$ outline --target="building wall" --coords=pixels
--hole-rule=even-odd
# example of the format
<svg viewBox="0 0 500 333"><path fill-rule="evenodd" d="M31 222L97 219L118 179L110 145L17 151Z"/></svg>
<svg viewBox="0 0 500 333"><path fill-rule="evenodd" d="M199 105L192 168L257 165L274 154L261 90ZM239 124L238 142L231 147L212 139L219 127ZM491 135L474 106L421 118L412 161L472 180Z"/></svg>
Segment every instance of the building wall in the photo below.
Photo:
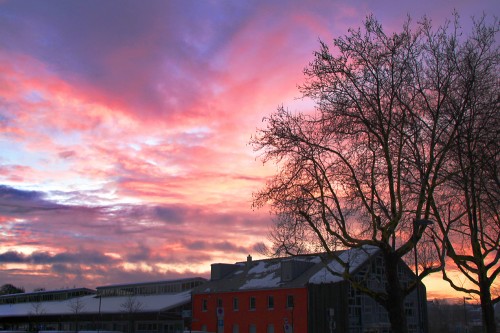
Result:
<svg viewBox="0 0 500 333"><path fill-rule="evenodd" d="M293 332L307 333L308 321L308 296L306 288L298 288L294 289L269 289L207 294L193 294L193 317L192 330L205 330L209 332L240 333L283 333L285 324L293 327ZM268 305L269 297L273 297L274 305L271 309ZM255 309L250 308L251 297L255 299ZM223 308L223 316L217 316L217 308ZM293 297L293 307L286 305L290 297ZM223 332L218 323L219 319L223 319ZM238 300L238 308L234 309L234 299ZM204 308L204 301L207 306Z"/></svg>
<svg viewBox="0 0 500 333"><path fill-rule="evenodd" d="M349 286L345 281L333 284L312 284L308 286L309 294L309 332L321 333L340 332L349 332L348 320L349 306Z"/></svg>
<svg viewBox="0 0 500 333"><path fill-rule="evenodd" d="M109 331L113 331L125 333L177 333L182 332L186 324L177 313L181 309L177 309L171 313L147 313L135 314L133 318L126 314L104 314L100 316L97 314L61 315L46 315L6 318L0 317L0 331L5 330L28 331L34 332L41 331Z"/></svg>

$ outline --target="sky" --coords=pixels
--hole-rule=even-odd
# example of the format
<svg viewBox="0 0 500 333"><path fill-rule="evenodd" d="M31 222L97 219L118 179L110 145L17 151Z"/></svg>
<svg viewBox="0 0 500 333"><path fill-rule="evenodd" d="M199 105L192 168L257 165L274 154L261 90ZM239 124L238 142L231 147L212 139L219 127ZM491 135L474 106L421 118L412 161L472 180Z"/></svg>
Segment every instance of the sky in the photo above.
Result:
<svg viewBox="0 0 500 333"><path fill-rule="evenodd" d="M388 32L398 30L409 14L416 21L425 14L438 26L456 10L467 25L471 16L500 14L500 1L445 0L398 1L373 0L277 1L146 1L0 0L0 285L10 283L30 291L36 288L94 287L111 284L160 280L194 276L208 277L211 263L244 261L248 254L261 259L258 249L266 242L273 218L266 209L252 209L252 194L264 186L266 178L276 172L276 166L263 163L248 142L257 129L265 127L262 120L282 104L291 110L305 111L314 106L302 99L297 87L304 81L303 70L312 59L321 39L327 42L362 24L367 15L374 14ZM451 296L451 290L435 275L426 281L429 297Z"/></svg>

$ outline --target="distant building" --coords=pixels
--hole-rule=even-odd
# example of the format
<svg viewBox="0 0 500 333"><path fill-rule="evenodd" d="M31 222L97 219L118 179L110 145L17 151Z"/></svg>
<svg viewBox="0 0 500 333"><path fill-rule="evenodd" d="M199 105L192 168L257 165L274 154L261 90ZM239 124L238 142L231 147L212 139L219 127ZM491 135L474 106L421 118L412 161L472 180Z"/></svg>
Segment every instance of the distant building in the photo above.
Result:
<svg viewBox="0 0 500 333"><path fill-rule="evenodd" d="M328 270L340 273L344 270L337 261L328 260L328 269L322 260L322 255L315 254L292 257L261 260L254 260L249 256L246 262L240 262L233 264L212 264L211 280L193 290L193 308L192 329L211 332L242 333L273 333L277 332L292 333L326 333L341 332L362 333L389 332L390 326L386 310L369 297L359 292L341 277L333 274ZM350 263L350 269L361 282L363 278L372 290L385 290L383 257L377 248L366 247L339 252L340 258ZM417 333L418 329L417 295L416 290L406 298L405 303L409 332ZM416 277L402 260L400 270L402 283L410 283ZM422 323L427 323L426 296L424 284L420 284L422 311ZM427 324L422 324L422 332L427 332Z"/></svg>
<svg viewBox="0 0 500 333"><path fill-rule="evenodd" d="M459 298L455 298L435 299L428 302L429 320L429 333L479 333L484 332L483 327L481 305L472 303L474 300L468 300L468 297L464 296Z"/></svg>
<svg viewBox="0 0 500 333"><path fill-rule="evenodd" d="M0 330L47 331L68 331L87 330L116 331L132 333L173 333L182 332L187 323L185 322L190 313L191 305L191 290L207 281L202 278L189 278L186 279L115 285L97 287L97 290L82 288L16 294L0 296Z"/></svg>

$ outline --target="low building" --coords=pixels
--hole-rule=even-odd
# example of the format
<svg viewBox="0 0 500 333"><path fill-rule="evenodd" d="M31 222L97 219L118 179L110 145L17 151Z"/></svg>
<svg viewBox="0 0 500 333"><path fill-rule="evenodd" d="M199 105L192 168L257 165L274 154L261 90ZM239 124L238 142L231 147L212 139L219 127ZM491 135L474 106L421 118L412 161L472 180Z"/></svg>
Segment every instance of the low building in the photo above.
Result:
<svg viewBox="0 0 500 333"><path fill-rule="evenodd" d="M336 261L326 259L324 255L316 254L291 257L260 260L252 260L249 255L247 261L233 264L212 264L211 281L193 290L192 329L213 332L247 333L266 332L304 333L363 332L389 332L390 328L387 311L371 298L359 292L340 276L331 272L342 273L343 267ZM350 271L363 280L374 290L385 290L385 282L383 257L375 246L342 251L338 253L342 260L349 263ZM410 294L405 301L409 332L419 332L417 304L426 304L425 287L420 283L420 292L421 302L417 303L417 291ZM407 265L401 260L402 283L410 283L416 278ZM427 332L427 316L426 307L422 306L421 316L422 332Z"/></svg>
<svg viewBox="0 0 500 333"><path fill-rule="evenodd" d="M185 279L114 285L98 287L94 290L82 288L24 293L0 296L0 330L43 331L90 331L116 331L134 333L173 333L182 332L187 323L191 307L191 290L207 281L202 278L189 278Z"/></svg>

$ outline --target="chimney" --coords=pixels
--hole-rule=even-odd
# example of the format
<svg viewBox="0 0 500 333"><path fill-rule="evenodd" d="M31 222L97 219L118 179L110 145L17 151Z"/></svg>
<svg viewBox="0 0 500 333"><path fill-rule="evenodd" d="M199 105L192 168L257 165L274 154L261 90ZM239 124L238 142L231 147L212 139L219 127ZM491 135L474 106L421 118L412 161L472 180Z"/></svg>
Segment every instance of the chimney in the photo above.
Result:
<svg viewBox="0 0 500 333"><path fill-rule="evenodd" d="M247 256L247 268L250 268L252 264L252 258L250 254Z"/></svg>
<svg viewBox="0 0 500 333"><path fill-rule="evenodd" d="M303 273L314 265L312 262L309 262L300 260L296 260L292 259L293 260L286 260L281 262L281 282L288 282L293 280L300 276Z"/></svg>
<svg viewBox="0 0 500 333"><path fill-rule="evenodd" d="M238 267L237 265L231 264L215 263L217 264L211 264L211 280L213 281L222 279L231 273L235 271Z"/></svg>

